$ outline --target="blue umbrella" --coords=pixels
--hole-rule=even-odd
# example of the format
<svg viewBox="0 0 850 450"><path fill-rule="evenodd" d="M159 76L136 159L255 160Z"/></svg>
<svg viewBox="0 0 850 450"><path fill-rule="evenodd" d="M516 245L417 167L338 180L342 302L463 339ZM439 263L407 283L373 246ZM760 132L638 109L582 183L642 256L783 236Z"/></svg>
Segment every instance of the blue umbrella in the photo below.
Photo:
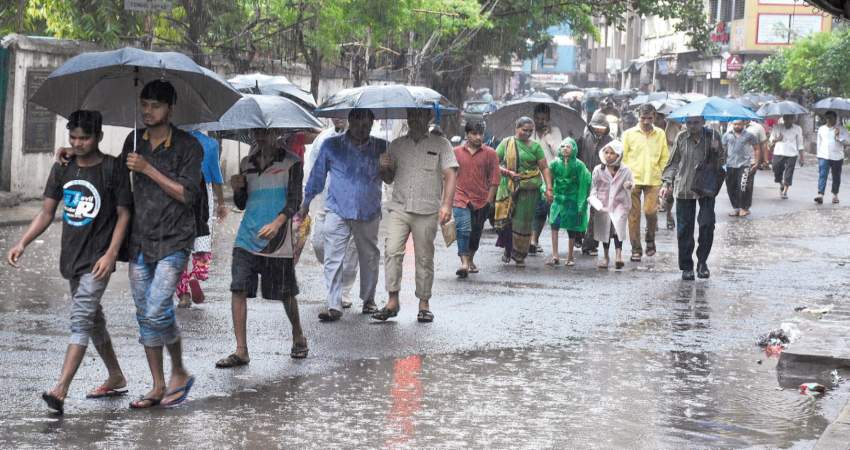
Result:
<svg viewBox="0 0 850 450"><path fill-rule="evenodd" d="M706 120L725 122L729 122L737 120L762 120L762 118L738 103L730 100L714 96L687 104L673 111L667 118L683 122L689 117L702 117Z"/></svg>
<svg viewBox="0 0 850 450"><path fill-rule="evenodd" d="M372 111L376 119L407 119L407 109L434 109L437 116L441 113L457 113L458 109L439 93L429 88L418 86L394 85L374 85L361 87L345 89L334 94L315 110L316 117L347 118L350 111L354 109L368 109Z"/></svg>

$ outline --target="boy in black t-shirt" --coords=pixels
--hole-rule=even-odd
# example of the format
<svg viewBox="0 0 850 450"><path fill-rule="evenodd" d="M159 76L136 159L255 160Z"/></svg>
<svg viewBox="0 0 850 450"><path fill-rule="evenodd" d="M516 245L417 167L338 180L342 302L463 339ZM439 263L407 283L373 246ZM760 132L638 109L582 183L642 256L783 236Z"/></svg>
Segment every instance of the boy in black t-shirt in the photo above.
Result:
<svg viewBox="0 0 850 450"><path fill-rule="evenodd" d="M100 152L98 145L102 137L102 118L99 112L81 110L70 114L68 126L72 157L67 167L55 162L46 184L41 212L34 218L18 243L7 253L8 264L17 267L27 245L44 232L52 221L60 201L64 204L60 265L61 274L71 283L71 335L59 381L51 390L41 394L47 406L61 414L70 384L85 354L89 339L93 342L110 375L104 383L87 394L87 398L107 397L125 394L126 381L112 347L100 301L111 275L130 220L129 207L132 203L127 168L112 157Z"/></svg>

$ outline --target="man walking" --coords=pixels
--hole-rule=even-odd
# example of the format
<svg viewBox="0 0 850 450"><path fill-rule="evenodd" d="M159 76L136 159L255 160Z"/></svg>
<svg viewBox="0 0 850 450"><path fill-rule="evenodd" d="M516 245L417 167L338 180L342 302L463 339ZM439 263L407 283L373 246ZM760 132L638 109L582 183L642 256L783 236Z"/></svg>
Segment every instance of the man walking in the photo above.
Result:
<svg viewBox="0 0 850 450"><path fill-rule="evenodd" d="M640 263L643 253L640 236L641 208L641 194L643 194L643 212L646 219L645 239L646 243L646 256L654 256L656 252L655 239L657 223L658 196L661 183L661 173L668 161L669 153L665 132L654 125L656 112L654 106L648 103L638 107L639 122L637 126L626 131L623 135L624 150L622 163L630 169L634 176L634 187L632 191L632 206L629 216L629 232L632 249L631 261Z"/></svg>
<svg viewBox="0 0 850 450"><path fill-rule="evenodd" d="M313 222L311 242L315 255L320 264L324 264L324 242L325 238L324 225L326 216L325 199L330 182L328 178L325 185L325 189L313 199L310 214ZM349 238L346 248L342 268L342 308L348 308L352 307L351 292L358 272L358 255L356 246L353 240ZM305 159L304 173L309 174L317 159L322 145L328 138L346 133L347 121L343 119L332 118L333 127L323 130L314 140L310 150ZM305 176L305 188L307 178Z"/></svg>
<svg viewBox="0 0 850 450"><path fill-rule="evenodd" d="M534 132L531 137L531 140L538 143L543 148L547 165L559 157L558 148L562 140L562 135L560 129L556 126L551 126L551 110L548 104L540 103L535 106L533 116L535 128ZM546 199L541 195L535 210L534 223L534 230L531 243L529 247L529 254L535 254L542 251L539 245L539 237L547 221L550 206Z"/></svg>
<svg viewBox="0 0 850 450"><path fill-rule="evenodd" d="M694 265L692 256L694 251L694 235L695 221L699 226L696 275L700 278L709 278L710 272L707 265L707 261L713 242L715 222L715 195L701 195L691 191L697 167L708 160L712 166L718 168L725 163L725 155L718 133L706 125L702 117L688 117L686 121L686 129L680 133L675 140L670 159L663 172L663 185L660 196L665 197L672 192L675 202L677 225L678 258L683 280L694 280ZM697 216L697 203L700 207Z"/></svg>
<svg viewBox="0 0 850 450"><path fill-rule="evenodd" d="M349 129L345 133L327 138L321 145L316 161L309 175L300 214L305 217L314 198L324 191L326 182L330 178L331 182L327 189L326 214L323 228L324 236L324 272L328 295L328 309L318 314L321 321L330 322L339 320L342 316L343 267L349 240L353 238L357 250L360 269L360 296L363 302L362 314L370 314L377 311L374 299L378 275L380 253L377 245L378 231L381 215L382 180L389 180L387 171L381 168L379 162L380 156L386 152L387 141L370 136L374 115L370 109L353 109L348 116Z"/></svg>
<svg viewBox="0 0 850 450"><path fill-rule="evenodd" d="M819 177L818 182L818 194L813 201L822 205L828 176L831 171L832 179L831 191L833 195L832 204L839 203L838 194L841 181L842 166L844 158L844 146L850 144L850 133L837 123L837 114L833 111L827 111L824 116L827 123L819 127L817 137L817 152Z"/></svg>
<svg viewBox="0 0 850 450"><path fill-rule="evenodd" d="M795 123L795 115L784 115L782 119L782 125L774 127L771 133L769 141L773 148L773 169L775 182L779 184L780 196L783 200L788 198L788 191L792 183L794 171L798 157L799 156L800 165L803 165L803 155L804 145L802 128Z"/></svg>
<svg viewBox="0 0 850 450"><path fill-rule="evenodd" d="M722 144L726 151L727 158L726 163L727 168L726 181L727 192L734 211L728 213L732 217L744 217L749 215L752 202L754 179L755 172L761 159L756 147L757 139L754 135L745 130L745 122L737 119L722 137Z"/></svg>
<svg viewBox="0 0 850 450"><path fill-rule="evenodd" d="M478 268L473 261L477 251L485 222L495 201L496 192L500 182L499 160L495 150L491 147L483 144L484 125L480 123L466 123L466 145L455 147L454 152L458 164L457 183L453 203L453 212L457 233L458 254L462 265L455 274L461 278L466 278L469 273L478 273Z"/></svg>
<svg viewBox="0 0 850 450"><path fill-rule="evenodd" d="M147 129L139 133L134 150L134 133L130 133L125 141L122 155L128 168L132 171L134 211L129 244L129 264L130 286L136 307L136 315L140 330L140 343L144 346L153 379L153 387L148 393L129 405L133 408L148 408L161 404L165 406L175 405L186 399L195 379L183 366L180 332L175 318L173 296L181 273L186 264L196 236L195 204L205 197L202 191L202 171L203 149L197 139L172 125L170 119L177 97L173 87L168 81L154 80L143 87L140 97L142 118ZM163 345L167 348L171 358L172 370L166 391L163 367Z"/></svg>
<svg viewBox="0 0 850 450"><path fill-rule="evenodd" d="M402 266L406 244L410 235L413 236L415 263L416 296L419 300L419 312L416 319L421 323L432 322L434 317L429 306L434 273L434 242L438 225L448 222L451 218L458 164L450 143L443 137L427 132L432 115L431 109L412 109L407 109L408 134L393 141L388 152L381 159L381 168L390 171L386 181L393 184L392 197L387 206L389 212L385 250L386 288L390 296L386 305L371 317L383 321L396 316L400 308L399 299L402 275Z"/></svg>
<svg viewBox="0 0 850 450"><path fill-rule="evenodd" d="M594 113L582 137L578 142L578 159L584 163L588 170L592 172L601 162L598 152L614 139L610 136L610 126L603 112L599 111ZM582 253L586 255L596 256L598 251L598 243L593 237L592 231L588 231L582 239ZM591 205L590 212L590 221L588 225L588 230L593 230L593 219L595 210Z"/></svg>

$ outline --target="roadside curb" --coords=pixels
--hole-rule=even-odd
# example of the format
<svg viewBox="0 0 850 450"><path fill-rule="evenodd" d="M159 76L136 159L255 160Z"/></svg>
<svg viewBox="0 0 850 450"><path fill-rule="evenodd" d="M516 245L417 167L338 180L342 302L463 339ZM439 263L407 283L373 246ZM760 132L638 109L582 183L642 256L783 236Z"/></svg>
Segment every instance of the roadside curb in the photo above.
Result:
<svg viewBox="0 0 850 450"><path fill-rule="evenodd" d="M831 382L830 372L837 369L850 369L850 335L846 319L842 318L836 321L826 320L813 323L810 329L806 331L800 341L782 353L776 369L780 385L784 388L793 388L804 382L815 381L828 386ZM814 447L817 450L850 450L850 401L848 401L835 421L826 428ZM843 316L842 308L834 315Z"/></svg>

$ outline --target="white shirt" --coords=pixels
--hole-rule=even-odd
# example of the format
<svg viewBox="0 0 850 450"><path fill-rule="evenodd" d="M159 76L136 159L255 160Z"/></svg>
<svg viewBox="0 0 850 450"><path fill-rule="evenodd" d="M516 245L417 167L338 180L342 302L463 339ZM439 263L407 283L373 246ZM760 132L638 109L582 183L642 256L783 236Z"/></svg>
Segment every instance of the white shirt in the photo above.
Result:
<svg viewBox="0 0 850 450"><path fill-rule="evenodd" d="M756 122L751 122L746 130L752 134L758 139L758 143L763 143L768 140L764 127L760 124Z"/></svg>
<svg viewBox="0 0 850 450"><path fill-rule="evenodd" d="M799 156L799 152L804 149L802 128L798 125L794 124L788 129L783 124L779 124L772 129L770 140L775 143L773 153L777 155L789 157L795 157Z"/></svg>
<svg viewBox="0 0 850 450"><path fill-rule="evenodd" d="M540 144L544 151L546 159L547 165L557 158L559 157L558 148L562 140L562 135L559 128L556 126L550 126L547 134L539 135L536 130L531 137L531 140Z"/></svg>
<svg viewBox="0 0 850 450"><path fill-rule="evenodd" d="M844 145L850 144L850 134L847 129L839 125L832 127L823 124L818 130L817 137L817 157L822 159L833 160L844 160ZM837 126L840 134L836 140L835 131Z"/></svg>

